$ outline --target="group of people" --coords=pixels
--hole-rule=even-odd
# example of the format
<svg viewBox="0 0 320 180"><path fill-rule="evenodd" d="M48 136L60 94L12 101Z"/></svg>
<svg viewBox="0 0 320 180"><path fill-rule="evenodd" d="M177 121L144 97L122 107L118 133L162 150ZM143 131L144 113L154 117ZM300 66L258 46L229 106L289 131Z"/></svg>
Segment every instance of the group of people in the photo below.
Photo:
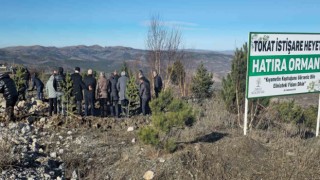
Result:
<svg viewBox="0 0 320 180"><path fill-rule="evenodd" d="M75 98L76 109L78 114L82 115L82 104L83 98L85 103L84 114L86 116L90 115L95 116L95 100L99 100L100 110L100 116L105 117L109 115L115 117L120 117L121 111L124 115L127 113L128 99L126 94L128 78L125 71L121 71L121 76L118 75L117 70L110 74L108 79L103 71L99 74L98 81L94 78L92 69L89 69L86 76L82 80L82 76L80 74L80 68L76 67L74 72L71 76L72 81L73 85L73 94ZM139 74L139 79L140 83L139 87L140 103L140 110L144 116L151 113L149 105L151 98L150 84L149 80L145 77L142 71L140 69ZM154 84L155 96L157 97L162 88L162 79L154 69L153 73L154 79Z"/></svg>
<svg viewBox="0 0 320 180"><path fill-rule="evenodd" d="M73 87L72 94L75 100L76 101L67 103L74 103L77 114L87 116L94 116L99 115L102 117L110 116L119 118L121 113L125 114L127 113L128 99L126 94L128 78L125 71L121 71L121 76L115 71L107 78L104 72L100 72L97 81L93 74L93 70L89 69L84 77L81 76L79 67L75 67L74 73L71 75L72 87ZM9 120L14 120L14 107L20 95L25 100L27 91L37 90L37 98L40 100L44 100L44 95L43 91L45 90L49 101L49 117L53 114L58 114L66 115L66 109L65 104L62 99L64 94L64 88L66 85L66 77L63 68L59 67L58 69L53 71L45 85L40 79L36 72L31 75L25 67L24 76L24 85L19 89L16 88L16 83L10 77L8 73L0 73L0 93L3 93L3 96L6 101L6 115ZM151 112L149 105L151 98L151 89L150 82L144 75L143 71L139 69L139 85L140 107L140 112L144 115L150 114ZM155 69L153 72L154 84L153 83L155 97L157 98L162 89L162 80ZM99 112L96 112L95 105L96 100L98 101L100 107ZM29 79L31 79L32 83L31 89L29 89ZM84 114L82 107L83 99L84 101Z"/></svg>
<svg viewBox="0 0 320 180"><path fill-rule="evenodd" d="M49 100L49 115L51 116L53 110L56 115L57 113L57 109L59 109L62 115L63 103L61 103L61 99L63 94L63 86L65 82L65 77L63 73L63 68L59 68L59 72L55 71L50 77L46 85L46 87L35 72L31 77L30 73L27 68L23 68L23 75L22 79L23 83L18 90L16 84L21 82L15 82L10 76L8 72L0 73L0 93L2 93L4 98L6 102L6 107L5 111L7 120L14 120L14 107L18 100L20 95L21 100L26 100L26 93L35 89L37 90L37 99L44 101L43 89L46 88ZM32 84L29 90L29 82L31 78ZM61 108L57 107L57 99L58 101ZM17 72L13 71L14 75Z"/></svg>

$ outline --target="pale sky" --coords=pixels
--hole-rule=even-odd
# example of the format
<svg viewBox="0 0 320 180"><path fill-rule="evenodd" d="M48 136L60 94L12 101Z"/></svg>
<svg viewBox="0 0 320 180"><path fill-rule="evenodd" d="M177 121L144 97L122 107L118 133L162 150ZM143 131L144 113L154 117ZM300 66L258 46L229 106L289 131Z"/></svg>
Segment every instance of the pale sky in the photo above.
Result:
<svg viewBox="0 0 320 180"><path fill-rule="evenodd" d="M190 1L184 0L73 0L0 0L1 7L0 12L0 47L37 45L48 46L94 45L109 46L126 46L135 48L146 49L145 41L148 27L146 22L155 14L159 14L168 26L179 26L182 31L184 48L188 48L212 50L232 50L246 42L250 31L275 32L320 32L319 8L320 0L286 0L282 1L276 0L261 1L253 0L194 0Z"/></svg>

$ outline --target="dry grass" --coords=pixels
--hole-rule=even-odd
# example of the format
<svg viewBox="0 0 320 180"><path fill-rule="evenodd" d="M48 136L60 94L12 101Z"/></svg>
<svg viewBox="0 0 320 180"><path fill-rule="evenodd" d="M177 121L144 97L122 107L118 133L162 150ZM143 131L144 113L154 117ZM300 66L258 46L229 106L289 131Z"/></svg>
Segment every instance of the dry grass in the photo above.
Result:
<svg viewBox="0 0 320 180"><path fill-rule="evenodd" d="M5 140L1 139L0 142L0 169L1 171L12 168L16 163L16 157L11 154L12 150L13 149L12 144Z"/></svg>
<svg viewBox="0 0 320 180"><path fill-rule="evenodd" d="M64 163L65 167L65 175L67 178L71 178L72 176L73 171L75 171L80 178L85 177L87 176L89 171L87 167L87 159L85 159L82 155L71 152L67 152L69 153L64 153L61 158Z"/></svg>
<svg viewBox="0 0 320 180"><path fill-rule="evenodd" d="M195 123L192 128L187 128L181 132L179 137L179 141L185 142L189 142L193 141L198 138L205 136L217 131L226 130L226 129L231 130L235 128L238 131L236 121L236 116L228 112L225 108L224 103L219 96L215 96L214 98L203 101L202 104L193 104L193 108L197 111L197 119Z"/></svg>

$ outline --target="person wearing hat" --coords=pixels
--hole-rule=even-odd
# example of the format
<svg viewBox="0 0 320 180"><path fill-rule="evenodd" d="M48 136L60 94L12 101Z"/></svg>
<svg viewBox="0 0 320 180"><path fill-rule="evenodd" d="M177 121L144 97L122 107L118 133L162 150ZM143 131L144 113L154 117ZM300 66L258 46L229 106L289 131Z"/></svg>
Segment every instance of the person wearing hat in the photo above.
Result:
<svg viewBox="0 0 320 180"><path fill-rule="evenodd" d="M10 121L14 120L14 107L18 99L18 94L15 83L10 77L7 73L2 74L1 72L0 74L0 93L2 93L4 98L6 101L6 119Z"/></svg>
<svg viewBox="0 0 320 180"><path fill-rule="evenodd" d="M84 77L84 84L86 85L86 89L84 89L85 101L85 116L88 116L89 107L90 105L91 115L94 116L94 104L95 96L96 84L96 80L93 76L93 72L92 69L89 69L87 73L87 76Z"/></svg>
<svg viewBox="0 0 320 180"><path fill-rule="evenodd" d="M77 111L79 115L82 115L82 108L83 92L81 92L85 89L87 89L85 84L84 83L80 74L80 69L79 67L75 67L75 72L71 75L71 79L73 84L73 94L75 98L76 105Z"/></svg>

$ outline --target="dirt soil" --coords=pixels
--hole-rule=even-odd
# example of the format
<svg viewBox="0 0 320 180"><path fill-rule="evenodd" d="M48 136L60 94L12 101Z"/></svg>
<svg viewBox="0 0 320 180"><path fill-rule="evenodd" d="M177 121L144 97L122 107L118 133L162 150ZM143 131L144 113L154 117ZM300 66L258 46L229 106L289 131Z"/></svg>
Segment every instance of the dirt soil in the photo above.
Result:
<svg viewBox="0 0 320 180"><path fill-rule="evenodd" d="M320 140L315 138L307 140L302 140L298 138L275 137L272 132L250 132L250 135L246 136L241 135L239 129L232 131L215 130L208 134L205 134L196 140L188 142L181 142L179 150L172 154L167 154L144 145L137 141L137 132L115 131L111 130L107 132L87 131L79 131L78 134L88 139L80 146L67 150L73 155L81 152L85 154L82 158L84 162L88 161L88 157L93 159L90 162L91 170L79 170L88 173L83 175L91 179L142 179L143 174L149 170L155 172L155 179L316 179L320 178L320 163L319 159L320 153ZM134 137L137 142L131 143ZM72 171L78 167L70 167Z"/></svg>
<svg viewBox="0 0 320 180"><path fill-rule="evenodd" d="M48 127L36 121L33 126L37 126L47 133L48 138L44 138L39 142L47 144L45 151L55 151L64 150L61 158L65 166L65 175L67 179L71 178L73 173L77 173L78 179L143 179L143 175L148 171L154 172L154 179L161 179L165 180L172 179L254 179L320 179L320 138L302 139L298 137L289 137L279 129L259 130L250 130L247 136L242 136L242 129L234 125L236 117L225 111L219 100L215 100L197 108L203 113L194 126L181 131L178 137L179 147L177 151L170 154L139 142L138 135L139 128L150 123L150 117L137 116L129 119L97 118L76 118L67 121L59 117L52 118L48 120L53 126ZM133 127L134 131L127 131L128 127Z"/></svg>

